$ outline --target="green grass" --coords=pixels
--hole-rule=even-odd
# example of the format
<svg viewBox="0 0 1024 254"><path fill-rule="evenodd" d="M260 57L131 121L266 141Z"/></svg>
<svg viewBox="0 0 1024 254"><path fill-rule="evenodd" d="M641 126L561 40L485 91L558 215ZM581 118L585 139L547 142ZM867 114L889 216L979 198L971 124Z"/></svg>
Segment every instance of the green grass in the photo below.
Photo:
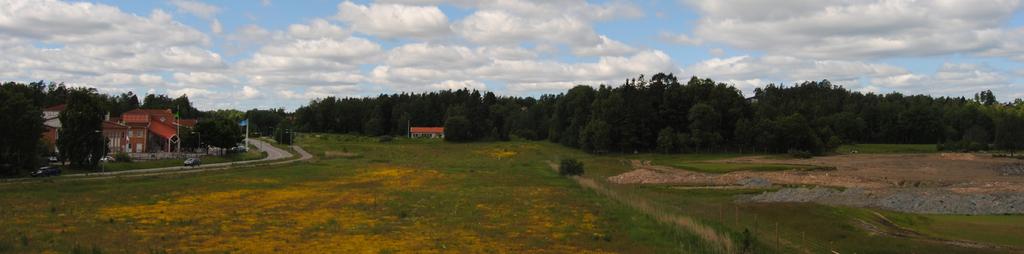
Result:
<svg viewBox="0 0 1024 254"><path fill-rule="evenodd" d="M835 152L842 154L850 154L856 151L862 154L887 154L910 153L933 153L938 152L936 144L858 144L856 145L844 145L838 148Z"/></svg>
<svg viewBox="0 0 1024 254"><path fill-rule="evenodd" d="M1014 215L917 215L911 216L886 214L901 226L935 237L951 239L962 239L979 242L991 243L1020 248L1024 248L1024 241L1020 241L1024 235L1024 216ZM984 227L985 230L976 230Z"/></svg>

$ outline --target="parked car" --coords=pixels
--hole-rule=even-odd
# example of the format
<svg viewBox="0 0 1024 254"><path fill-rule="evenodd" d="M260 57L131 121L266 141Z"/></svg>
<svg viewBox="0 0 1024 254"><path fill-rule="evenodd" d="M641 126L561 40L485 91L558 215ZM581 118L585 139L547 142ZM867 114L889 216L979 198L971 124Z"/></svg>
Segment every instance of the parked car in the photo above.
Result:
<svg viewBox="0 0 1024 254"><path fill-rule="evenodd" d="M238 147L233 147L228 150L231 152L239 153L243 152L246 152L247 150L248 149L244 146L236 146Z"/></svg>
<svg viewBox="0 0 1024 254"><path fill-rule="evenodd" d="M59 160L57 156L50 156L47 158L48 162L53 163L59 162Z"/></svg>
<svg viewBox="0 0 1024 254"><path fill-rule="evenodd" d="M198 158L189 158L184 161L184 166L188 166L195 167L201 165L201 160Z"/></svg>
<svg viewBox="0 0 1024 254"><path fill-rule="evenodd" d="M103 156L100 161L103 162L107 163L108 162L114 162L115 160L115 158L111 156Z"/></svg>
<svg viewBox="0 0 1024 254"><path fill-rule="evenodd" d="M30 173L30 176L35 177L57 176L61 174L61 170L57 167L49 166L44 166L37 170Z"/></svg>

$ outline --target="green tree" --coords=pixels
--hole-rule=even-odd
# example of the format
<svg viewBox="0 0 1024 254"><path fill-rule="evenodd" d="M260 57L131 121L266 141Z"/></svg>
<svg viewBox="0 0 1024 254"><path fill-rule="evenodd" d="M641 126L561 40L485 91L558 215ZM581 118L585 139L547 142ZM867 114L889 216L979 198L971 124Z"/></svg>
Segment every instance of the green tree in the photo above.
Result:
<svg viewBox="0 0 1024 254"><path fill-rule="evenodd" d="M40 135L44 130L40 110L31 100L20 88L28 88L20 84L5 84L0 87L0 141L0 166L0 174L9 175L19 175L19 169L34 168L37 164L39 157L37 148L40 144Z"/></svg>
<svg viewBox="0 0 1024 254"><path fill-rule="evenodd" d="M785 152L793 150L805 151L817 155L823 154L826 149L824 144L811 127L808 121L801 115L797 113L777 120L776 129L777 132L773 150L780 152Z"/></svg>
<svg viewBox="0 0 1024 254"><path fill-rule="evenodd" d="M70 90L65 110L60 113L59 117L62 127L58 133L57 145L60 151L60 158L70 162L72 167L86 169L96 169L100 159L108 152L107 139L101 133L103 120L106 112L102 110L100 101L94 90L77 88Z"/></svg>
<svg viewBox="0 0 1024 254"><path fill-rule="evenodd" d="M196 129L198 132L202 134L203 144L224 149L228 149L236 146L244 140L243 137L244 133L242 133L237 121L230 119L220 117L202 121L197 124Z"/></svg>
<svg viewBox="0 0 1024 254"><path fill-rule="evenodd" d="M445 123L444 128L445 140L449 141L460 142L468 141L472 140L473 126L471 122L467 118L463 116L452 116L447 119Z"/></svg>
<svg viewBox="0 0 1024 254"><path fill-rule="evenodd" d="M285 120L278 123L274 131L273 136L275 141L280 144L293 144L293 140L295 130L293 124L289 121Z"/></svg>
<svg viewBox="0 0 1024 254"><path fill-rule="evenodd" d="M593 153L605 153L611 148L612 142L610 135L611 128L607 123L601 120L594 120L589 122L580 134L579 140L582 151Z"/></svg>
<svg viewBox="0 0 1024 254"><path fill-rule="evenodd" d="M712 147L718 144L722 139L719 129L721 117L712 107L706 104L700 103L690 109L688 117L690 124L691 138L699 150L703 147Z"/></svg>
<svg viewBox="0 0 1024 254"><path fill-rule="evenodd" d="M997 148L1006 150L1010 152L1011 156L1013 156L1016 150L1024 148L1024 117L1016 114L1008 113L996 124L996 133L995 144Z"/></svg>
<svg viewBox="0 0 1024 254"><path fill-rule="evenodd" d="M659 132L657 140L657 150L662 153L668 154L674 152L676 149L676 144L678 141L678 137L674 130L670 127L666 127Z"/></svg>

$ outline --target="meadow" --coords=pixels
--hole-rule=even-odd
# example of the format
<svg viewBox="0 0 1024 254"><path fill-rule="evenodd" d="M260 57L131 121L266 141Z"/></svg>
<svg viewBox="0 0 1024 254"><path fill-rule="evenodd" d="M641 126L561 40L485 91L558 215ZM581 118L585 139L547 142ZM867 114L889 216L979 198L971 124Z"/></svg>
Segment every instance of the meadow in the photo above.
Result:
<svg viewBox="0 0 1024 254"><path fill-rule="evenodd" d="M769 189L683 189L665 185L620 185L608 183L605 178L630 170L629 160L650 160L657 164L699 165L705 161L736 157L742 154L688 155L591 155L546 142L445 143L439 140L402 139L381 143L378 139L340 135L303 135L297 143L316 156L315 160L293 164L191 174L62 183L58 181L0 185L0 248L0 252L47 252L66 253L76 251L174 253L279 253L401 253L406 252L449 253L717 253L750 251L756 253L821 253L833 250L843 253L972 253L1003 252L1020 246L1012 240L1024 238L1023 216L933 216L807 204L751 204L734 202L736 196L763 192ZM586 173L577 179L560 176L550 166L562 158L577 158L585 164ZM1007 247L984 248L950 245L946 240L965 240ZM924 237L903 237L892 234L902 228L920 232Z"/></svg>

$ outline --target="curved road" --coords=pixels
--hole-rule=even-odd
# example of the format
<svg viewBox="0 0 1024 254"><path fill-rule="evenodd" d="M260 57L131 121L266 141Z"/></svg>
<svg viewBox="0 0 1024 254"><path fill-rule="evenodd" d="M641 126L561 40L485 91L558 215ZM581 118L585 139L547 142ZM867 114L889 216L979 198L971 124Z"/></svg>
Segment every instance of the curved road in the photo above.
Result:
<svg viewBox="0 0 1024 254"><path fill-rule="evenodd" d="M290 147L298 152L300 156L294 159L267 163L268 162L292 157L292 153L276 147L264 141L256 139L249 139L250 143L260 149L267 152L268 156L262 159L255 160L207 164L193 167L181 166L119 171L84 173L63 175L57 178L23 178L0 180L0 182L6 182L10 183L19 182L32 182L32 180L56 180L60 181L75 180L83 180L102 179L118 177L134 177L190 173L221 170L239 166L254 165L277 165L311 159L313 156L300 147L294 145Z"/></svg>

